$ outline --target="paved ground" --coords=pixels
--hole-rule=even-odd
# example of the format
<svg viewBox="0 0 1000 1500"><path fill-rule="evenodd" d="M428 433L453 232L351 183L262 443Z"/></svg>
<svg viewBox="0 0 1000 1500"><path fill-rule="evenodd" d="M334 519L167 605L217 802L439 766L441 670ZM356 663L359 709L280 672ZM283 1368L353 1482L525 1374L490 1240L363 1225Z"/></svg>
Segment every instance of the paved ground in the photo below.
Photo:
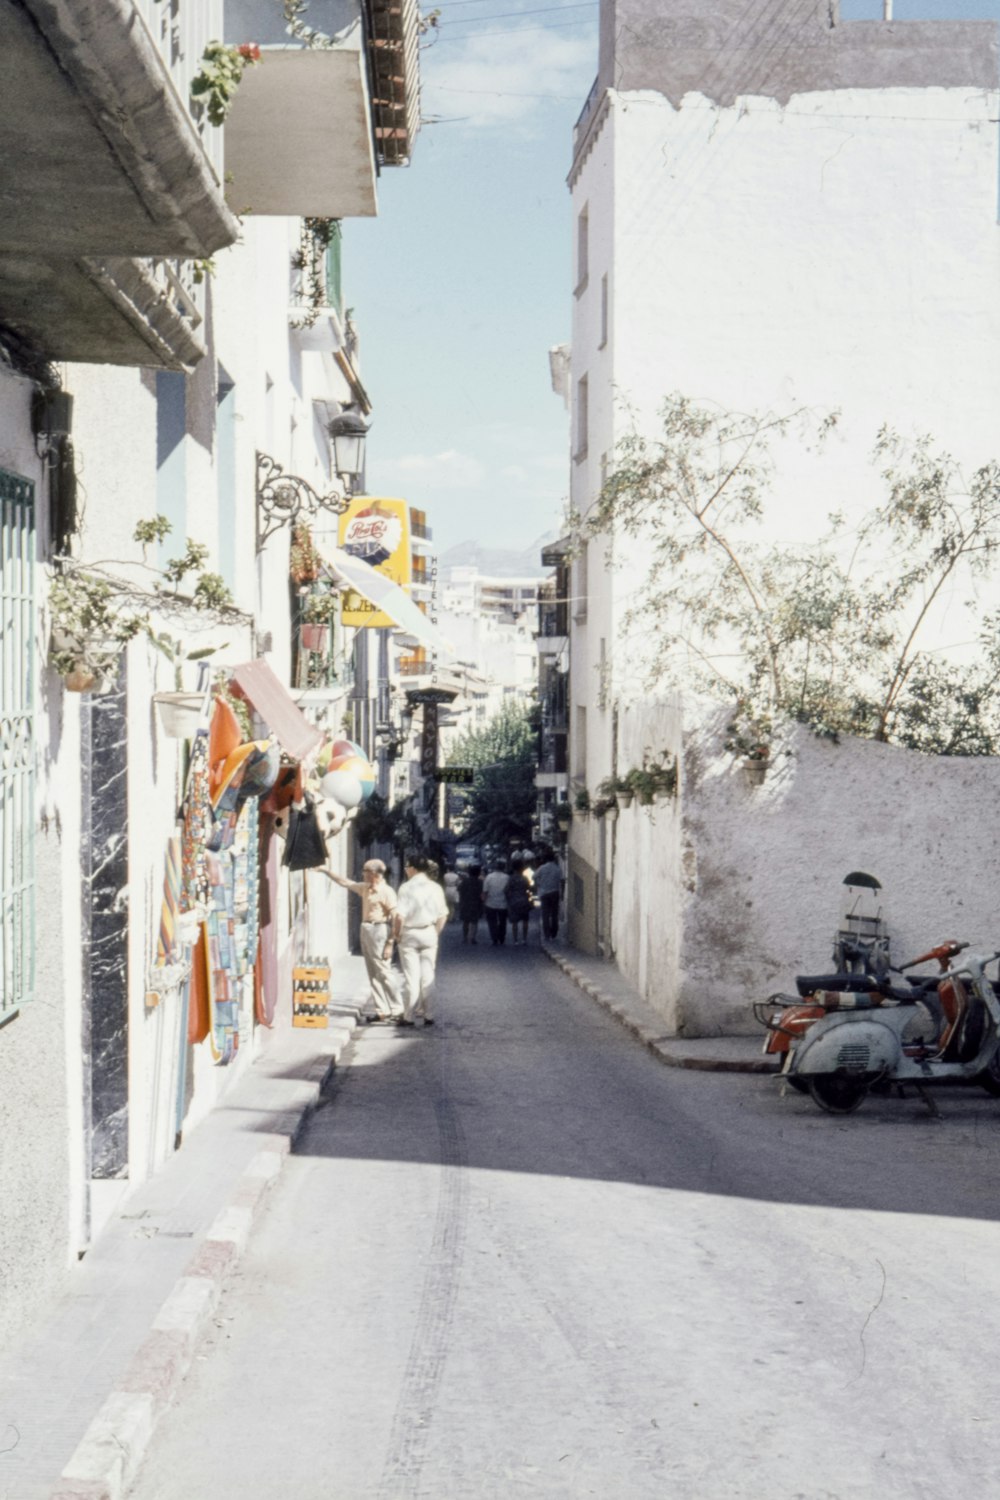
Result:
<svg viewBox="0 0 1000 1500"><path fill-rule="evenodd" d="M272 1035L265 1051L154 1177L137 1188L124 1202L88 1253L67 1275L65 1289L47 1317L16 1351L0 1351L0 1500L48 1500L64 1468L115 1390L148 1391L149 1342L168 1297L214 1245L215 1263L198 1266L202 1289L213 1298L253 1216L251 1200L288 1150L289 1140L318 1096L320 1082L348 1043L367 987L361 959L350 958L338 964L329 1030L286 1030ZM128 1422L108 1433L108 1446L142 1447ZM114 1463L98 1463L89 1467L115 1482L118 1477ZM154 1377L162 1390L169 1371L162 1358ZM98 1487L83 1484L78 1493L104 1500ZM184 1323L196 1334L201 1320L192 1314ZM174 1369L186 1351L173 1350Z"/></svg>
<svg viewBox="0 0 1000 1500"><path fill-rule="evenodd" d="M536 950L456 947L443 962L439 1025L425 1032L364 1031L332 1097L314 1117L276 1185L179 1399L156 1433L132 1500L446 1500L600 1496L607 1500L842 1500L996 1493L1000 1435L992 1329L1000 1276L1000 1105L972 1090L945 1095L939 1123L917 1101L871 1100L859 1115L837 1121L765 1078L667 1069Z"/></svg>

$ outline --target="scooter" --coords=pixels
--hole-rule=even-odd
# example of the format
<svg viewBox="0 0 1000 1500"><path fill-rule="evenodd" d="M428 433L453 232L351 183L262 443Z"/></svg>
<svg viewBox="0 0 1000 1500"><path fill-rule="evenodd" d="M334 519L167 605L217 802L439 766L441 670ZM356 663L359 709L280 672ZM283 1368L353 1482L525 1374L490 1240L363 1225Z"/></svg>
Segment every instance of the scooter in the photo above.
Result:
<svg viewBox="0 0 1000 1500"><path fill-rule="evenodd" d="M800 1037L831 1008L847 1008L855 1003L840 995L880 993L892 999L889 956L890 942L879 901L880 881L869 873L855 870L849 873L842 882L847 892L833 940L834 973L796 976L796 995L774 993L753 1005L754 1015L767 1032L762 1049L764 1054L785 1059L794 1040ZM805 1092L806 1085L798 1081L792 1085Z"/></svg>
<svg viewBox="0 0 1000 1500"><path fill-rule="evenodd" d="M873 1086L911 1083L935 1114L937 1110L924 1091L927 1083L972 1080L1000 1096L1000 997L985 972L986 966L1000 957L1000 951L984 956L969 955L959 964L952 962L969 944L948 941L900 968L905 970L936 959L941 966L933 996L930 989L892 994L843 992L851 1007L829 1009L791 1043L781 1077L806 1088L818 1106L836 1115L856 1111ZM920 1000L932 1020L933 1035L920 1035L914 1025Z"/></svg>

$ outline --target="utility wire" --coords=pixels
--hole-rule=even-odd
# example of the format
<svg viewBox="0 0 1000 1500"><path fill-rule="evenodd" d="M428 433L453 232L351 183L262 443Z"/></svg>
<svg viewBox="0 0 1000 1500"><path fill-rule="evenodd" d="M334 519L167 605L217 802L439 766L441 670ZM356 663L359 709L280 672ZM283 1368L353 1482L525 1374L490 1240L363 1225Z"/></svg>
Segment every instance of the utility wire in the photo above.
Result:
<svg viewBox="0 0 1000 1500"><path fill-rule="evenodd" d="M578 0L578 3L556 5L536 9L494 13L488 15L457 19L454 24L459 25L480 24L500 19L551 13L557 11L562 11L584 9L599 9L598 0Z"/></svg>
<svg viewBox="0 0 1000 1500"><path fill-rule="evenodd" d="M483 33L466 33L459 35L441 35L438 44L461 41L466 42L488 37L503 36L518 36L541 32L549 32L554 30L591 24L587 18L581 18L576 21L555 24L548 26L541 26L524 28L518 27ZM428 83L428 88L434 86Z"/></svg>

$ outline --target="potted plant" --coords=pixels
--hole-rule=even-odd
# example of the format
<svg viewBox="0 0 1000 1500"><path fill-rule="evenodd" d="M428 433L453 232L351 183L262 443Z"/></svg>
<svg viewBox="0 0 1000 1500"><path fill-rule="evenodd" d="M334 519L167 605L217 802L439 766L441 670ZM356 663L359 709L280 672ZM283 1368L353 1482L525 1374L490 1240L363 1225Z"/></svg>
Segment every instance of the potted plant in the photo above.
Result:
<svg viewBox="0 0 1000 1500"><path fill-rule="evenodd" d="M560 802L557 806L555 814L555 818L558 826L563 833L567 832L571 823L572 813L571 808L568 802Z"/></svg>
<svg viewBox="0 0 1000 1500"><path fill-rule="evenodd" d="M648 769L644 768L634 768L627 773L627 780L641 806L648 806L652 804L656 788L656 782L652 773Z"/></svg>
<svg viewBox="0 0 1000 1500"><path fill-rule="evenodd" d="M728 725L724 748L741 758L745 777L753 785L760 785L765 778L771 755L773 728L772 720L767 715L753 715L744 703L739 703L733 718Z"/></svg>
<svg viewBox="0 0 1000 1500"><path fill-rule="evenodd" d="M300 639L304 650L326 653L330 643L330 631L338 616L340 605L339 594L325 591L313 591L303 599L301 612Z"/></svg>
<svg viewBox="0 0 1000 1500"><path fill-rule="evenodd" d="M49 592L51 618L50 663L63 678L67 690L77 692L98 691L114 677L119 655L126 644L143 630L148 630L148 616L131 611L122 611L112 585L106 580L79 570L59 572L52 581Z"/></svg>
<svg viewBox="0 0 1000 1500"><path fill-rule="evenodd" d="M154 634L150 632L150 641L174 666L174 692L157 692L153 696L164 732L169 738L180 739L192 738L196 732L205 704L205 693L201 691L183 691L183 664L188 661L201 661L225 647L210 646L187 652L182 643L166 633Z"/></svg>
<svg viewBox="0 0 1000 1500"><path fill-rule="evenodd" d="M238 45L228 45L212 39L207 45L202 55L200 71L191 79L190 90L193 102L204 107L210 124L217 126L224 125L233 97L246 69L259 63L261 59L261 49L257 43L245 43Z"/></svg>
<svg viewBox="0 0 1000 1500"><path fill-rule="evenodd" d="M577 790L574 797L574 810L584 817L588 816L591 809L591 801L589 792L585 786Z"/></svg>
<svg viewBox="0 0 1000 1500"><path fill-rule="evenodd" d="M631 806L634 796L634 792L626 777L616 775L612 775L601 782L597 789L600 796L614 799L618 808L624 810Z"/></svg>
<svg viewBox="0 0 1000 1500"><path fill-rule="evenodd" d="M654 781L654 800L659 801L665 801L675 796L677 789L677 763L669 756L666 762L654 761L648 766L648 770Z"/></svg>

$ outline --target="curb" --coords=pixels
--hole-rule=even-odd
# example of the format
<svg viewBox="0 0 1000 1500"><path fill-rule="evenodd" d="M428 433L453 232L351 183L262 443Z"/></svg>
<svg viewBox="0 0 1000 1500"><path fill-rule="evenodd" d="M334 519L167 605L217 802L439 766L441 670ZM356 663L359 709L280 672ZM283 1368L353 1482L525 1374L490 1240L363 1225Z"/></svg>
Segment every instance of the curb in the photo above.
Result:
<svg viewBox="0 0 1000 1500"><path fill-rule="evenodd" d="M311 1114L315 1111L344 1050L359 1028L357 1016L351 1030L333 1050L316 1059L306 1073L310 1094L288 1119L287 1127L261 1137L262 1147L237 1179L233 1191L209 1227L206 1237L162 1304L149 1333L136 1352L120 1386L108 1396L65 1467L49 1500L124 1500L144 1458L157 1425L190 1368L201 1339L217 1307L225 1283L241 1257L272 1183L282 1170Z"/></svg>
<svg viewBox="0 0 1000 1500"><path fill-rule="evenodd" d="M554 949L543 944L542 950L578 987L606 1010L660 1060L668 1066L693 1071L775 1075L775 1067L764 1058L740 1060L680 1055L670 1044L674 1040L637 1020L626 1003L610 998L591 980Z"/></svg>

